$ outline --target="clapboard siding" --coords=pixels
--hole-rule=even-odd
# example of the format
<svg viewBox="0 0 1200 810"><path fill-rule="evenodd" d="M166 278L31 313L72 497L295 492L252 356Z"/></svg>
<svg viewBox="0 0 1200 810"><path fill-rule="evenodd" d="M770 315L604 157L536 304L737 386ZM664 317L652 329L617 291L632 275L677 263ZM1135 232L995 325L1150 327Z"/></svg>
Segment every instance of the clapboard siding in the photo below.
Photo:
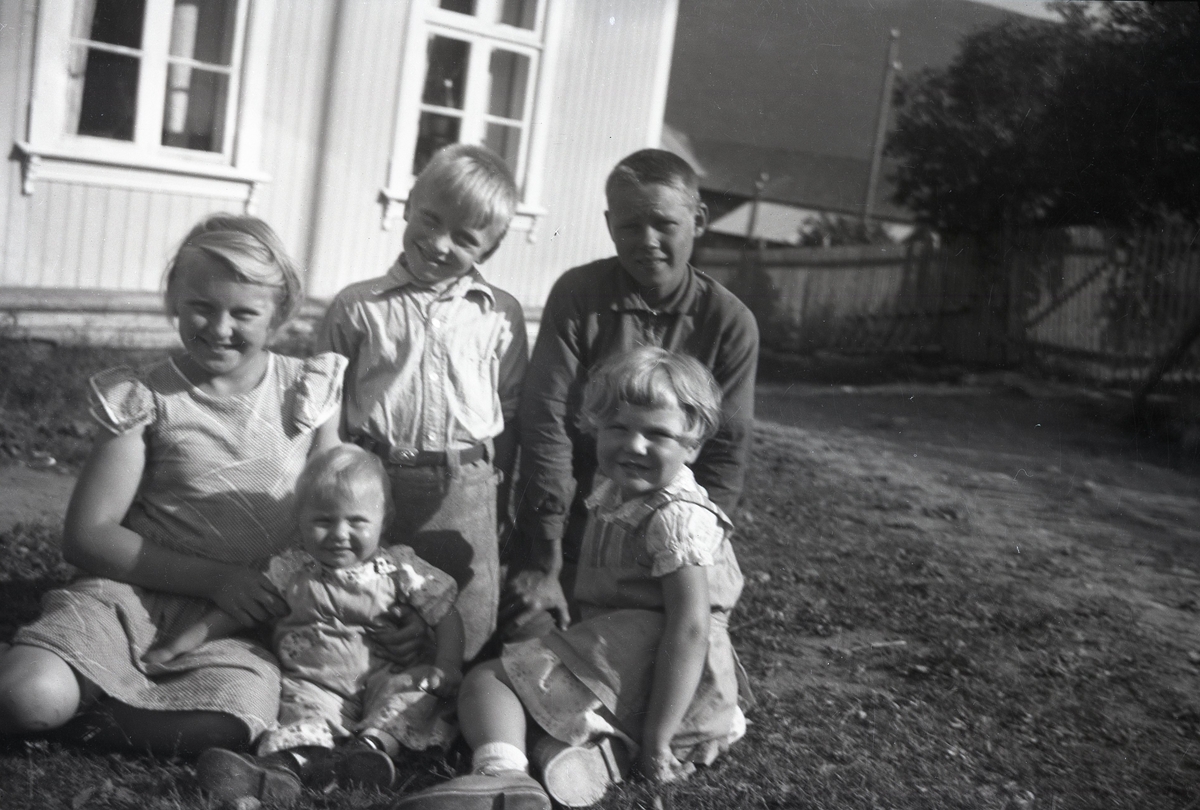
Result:
<svg viewBox="0 0 1200 810"><path fill-rule="evenodd" d="M328 297L352 281L382 273L399 249L400 227L385 232L381 227L380 189L385 185L394 132L399 77L408 10L406 3L380 3L373 0L354 0L343 4L338 27L339 38L329 96L329 127L321 165L322 180L315 194L317 209L311 265L310 289L315 296Z"/></svg>
<svg viewBox="0 0 1200 810"><path fill-rule="evenodd" d="M569 267L613 253L605 228L603 184L611 167L627 153L651 144L651 126L662 121L661 99L656 103L652 78L658 67L663 27L674 22L674 0L595 0L566 4L562 48L559 54L549 136L543 202L549 213L538 224L532 245L523 233L513 232L484 270L495 283L510 290L527 308L540 308L554 280Z"/></svg>
<svg viewBox="0 0 1200 810"><path fill-rule="evenodd" d="M294 257L306 266L309 261L314 204L314 190L317 186L326 89L339 4L334 0L289 0L280 3L276 13L268 73L264 118L262 168L272 177L264 191L257 213L273 225Z"/></svg>
<svg viewBox="0 0 1200 810"><path fill-rule="evenodd" d="M16 141L23 138L26 125L27 104L33 60L34 22L36 7L34 0L8 0L0 3L0 137L7 139L6 150ZM20 284L25 267L27 205L22 204L22 172L19 162L6 159L0 171L3 197L0 201L0 269L0 285Z"/></svg>
<svg viewBox="0 0 1200 810"><path fill-rule="evenodd" d="M401 0L278 0L271 31L262 126L260 167L271 179L256 195L257 212L274 226L307 273L310 294L326 299L348 283L383 272L400 250L403 222L384 230L378 192L387 184L410 4ZM542 206L547 212L530 232L514 229L484 270L489 279L514 293L529 310L539 310L553 281L567 268L612 252L603 221L603 182L611 166L625 153L652 144L661 125L665 75L678 0L557 0L561 35L556 50L543 55L543 69L555 62L548 107L535 109L535 118L545 123ZM0 172L0 309L8 308L5 289L157 292L169 253L195 221L211 211L239 210L241 204L224 198L38 180L31 195L22 194L21 162L9 157ZM25 138L32 80L38 0L0 1L0 135L11 145ZM53 316L39 309L38 332L51 327ZM107 312L88 314L87 329L97 329ZM139 330L153 322L137 314Z"/></svg>

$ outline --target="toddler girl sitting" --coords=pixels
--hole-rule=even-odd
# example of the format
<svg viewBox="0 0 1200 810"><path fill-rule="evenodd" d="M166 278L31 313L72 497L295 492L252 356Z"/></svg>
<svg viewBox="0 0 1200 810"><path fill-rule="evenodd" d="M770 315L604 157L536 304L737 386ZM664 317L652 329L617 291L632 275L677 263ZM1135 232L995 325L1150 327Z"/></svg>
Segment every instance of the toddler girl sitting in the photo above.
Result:
<svg viewBox="0 0 1200 810"><path fill-rule="evenodd" d="M230 801L248 795L273 804L289 804L299 797L302 782L334 776L340 784L387 788L395 777L392 760L402 747L415 750L448 745L457 732L444 718L450 710L447 700L462 679L463 627L454 605L457 590L453 578L423 561L406 545L379 548L391 511L389 480L379 458L355 445L340 445L312 457L297 482L298 526L302 548L288 550L270 560L266 574L289 608L273 625L273 645L284 676L278 721L259 741L257 758L217 747L203 753L198 763L199 782L216 798ZM436 633L436 656L400 672L373 653L366 634L397 603L411 606ZM216 608L165 645L148 652L144 660L156 664L169 661L207 641L234 632L239 623ZM330 762L327 751L344 742Z"/></svg>
<svg viewBox="0 0 1200 810"><path fill-rule="evenodd" d="M738 705L738 668L728 632L728 619L744 584L729 538L731 523L695 481L688 466L719 422L720 391L710 373L695 359L654 348L642 348L613 358L592 372L584 394L581 425L594 434L601 479L588 501L589 515L575 588L583 619L568 629L506 647L500 659L482 664L468 673L459 695L459 722L473 753L473 773L402 799L394 810L482 810L496 806L549 810L549 798L527 774L526 732L529 718L546 734L532 751L549 795L566 807L588 806L600 800L611 783L620 780L633 751L645 777L664 782L680 779L712 760L745 733L745 719Z"/></svg>

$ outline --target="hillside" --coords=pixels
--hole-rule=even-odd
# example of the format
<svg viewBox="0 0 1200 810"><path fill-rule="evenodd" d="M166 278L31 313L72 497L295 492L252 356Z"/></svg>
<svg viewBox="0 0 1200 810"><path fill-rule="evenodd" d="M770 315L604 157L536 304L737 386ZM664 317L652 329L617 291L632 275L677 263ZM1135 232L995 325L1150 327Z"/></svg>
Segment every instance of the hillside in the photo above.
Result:
<svg viewBox="0 0 1200 810"><path fill-rule="evenodd" d="M906 76L924 67L948 64L965 34L1004 19L1010 12L966 0L681 0L666 115L667 122L691 137L858 158L869 158L890 28L901 29L900 58Z"/></svg>

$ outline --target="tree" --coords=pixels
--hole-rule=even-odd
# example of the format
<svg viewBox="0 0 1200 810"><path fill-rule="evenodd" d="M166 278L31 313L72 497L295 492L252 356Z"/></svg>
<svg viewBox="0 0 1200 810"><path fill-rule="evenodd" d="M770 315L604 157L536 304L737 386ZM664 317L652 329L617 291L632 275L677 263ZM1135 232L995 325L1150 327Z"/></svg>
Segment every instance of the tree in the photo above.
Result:
<svg viewBox="0 0 1200 810"><path fill-rule="evenodd" d="M896 102L897 118L887 153L898 160L895 201L912 209L923 223L947 233L993 231L1003 224L1124 224L1172 212L1195 218L1200 213L1200 8L1195 3L1112 3L1093 15L1074 4L1058 4L1061 23L1015 17L966 37L957 57L944 69L926 70L899 85Z"/></svg>

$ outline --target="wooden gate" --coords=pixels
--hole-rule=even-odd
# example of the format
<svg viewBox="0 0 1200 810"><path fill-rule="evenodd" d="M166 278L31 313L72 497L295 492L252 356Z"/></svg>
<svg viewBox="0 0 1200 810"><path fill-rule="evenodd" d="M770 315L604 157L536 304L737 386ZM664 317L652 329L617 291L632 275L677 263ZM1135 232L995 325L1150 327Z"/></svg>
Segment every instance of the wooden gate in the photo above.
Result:
<svg viewBox="0 0 1200 810"><path fill-rule="evenodd" d="M1086 227L1012 233L1002 240L1002 263L1009 281L1010 334L1027 360L1070 371L1101 382L1142 382L1158 360L1170 352L1200 317L1200 248L1195 227L1173 224L1151 230L1107 231ZM1166 381L1200 382L1200 352L1194 346L1165 371Z"/></svg>

